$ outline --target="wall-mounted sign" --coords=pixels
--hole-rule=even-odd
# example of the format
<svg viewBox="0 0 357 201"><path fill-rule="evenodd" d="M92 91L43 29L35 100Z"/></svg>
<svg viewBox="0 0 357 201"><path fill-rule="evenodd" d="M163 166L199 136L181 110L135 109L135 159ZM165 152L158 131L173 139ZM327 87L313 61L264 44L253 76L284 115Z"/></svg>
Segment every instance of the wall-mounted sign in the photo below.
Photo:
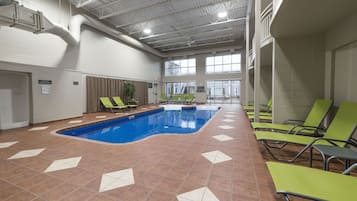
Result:
<svg viewBox="0 0 357 201"><path fill-rule="evenodd" d="M79 82L77 81L73 81L73 85L79 85Z"/></svg>
<svg viewBox="0 0 357 201"><path fill-rule="evenodd" d="M51 85L52 84L52 80L38 80L38 84L43 85Z"/></svg>
<svg viewBox="0 0 357 201"><path fill-rule="evenodd" d="M51 86L49 85L41 85L41 94L46 95L50 94L50 92Z"/></svg>

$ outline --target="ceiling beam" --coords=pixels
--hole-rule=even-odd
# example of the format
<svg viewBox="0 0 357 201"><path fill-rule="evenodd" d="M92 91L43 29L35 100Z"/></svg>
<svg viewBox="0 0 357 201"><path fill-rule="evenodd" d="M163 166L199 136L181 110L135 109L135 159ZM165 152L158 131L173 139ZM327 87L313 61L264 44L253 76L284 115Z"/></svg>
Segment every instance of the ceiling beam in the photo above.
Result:
<svg viewBox="0 0 357 201"><path fill-rule="evenodd" d="M227 27L229 28L219 29L213 30L197 33L192 35L188 35L182 36L181 37L181 38L185 38L183 37L190 39L188 38L195 37L196 37L200 35L209 33L213 34L219 32L217 33L221 32L230 31L234 29L231 27ZM160 42L163 40L155 40L157 41L153 41L156 42ZM170 38L166 38L168 39L163 39L164 41L167 40L172 39ZM176 38L180 38L180 37L174 37ZM151 44L153 43L149 43L147 44Z"/></svg>
<svg viewBox="0 0 357 201"><path fill-rule="evenodd" d="M147 22L153 20L158 19L169 16L170 15L176 15L182 13L193 11L199 9L205 8L216 5L221 4L232 0L219 0L219 2L217 2L201 5L193 7L188 9L176 11L166 13L162 15L157 15L151 18L146 19L142 20L133 21L125 24L116 25L116 28L120 28L128 26L135 24L137 24ZM170 0L168 3L172 2L174 0Z"/></svg>
<svg viewBox="0 0 357 201"><path fill-rule="evenodd" d="M121 1L116 1L108 4L111 4L107 6L101 8L102 11L98 11L99 15L98 16L99 19L104 19L115 16L130 12L135 12L140 10L145 9L159 5L167 3L170 0L157 0L153 1L145 1L139 4L134 5L136 6L126 5L121 5L124 3ZM109 13L104 14L104 10L108 7L114 11ZM121 7L124 7L124 9L120 10Z"/></svg>
<svg viewBox="0 0 357 201"><path fill-rule="evenodd" d="M166 51L177 50L190 48L199 47L213 45L227 43L231 43L235 41L236 40L225 40L227 41L222 41L210 43L200 44L192 46L193 45L189 46L181 47L162 49L162 51Z"/></svg>
<svg viewBox="0 0 357 201"><path fill-rule="evenodd" d="M195 42L195 43L198 42L202 41L211 40L217 39L231 37L235 35L233 34L228 34L224 35L220 35L212 37L203 38L198 40L186 41L182 41L173 43L165 44L154 46L152 47L154 48L158 48L167 47L175 45L184 44L189 44Z"/></svg>
<svg viewBox="0 0 357 201"><path fill-rule="evenodd" d="M80 8L85 6L95 1L96 0L84 0L74 1L72 0L72 1L75 5L76 8Z"/></svg>
<svg viewBox="0 0 357 201"><path fill-rule="evenodd" d="M174 31L167 32L161 33L156 34L143 37L140 37L139 40L143 40L160 37L180 32L186 32L191 30L195 30L204 28L211 27L224 24L236 22L241 21L247 19L244 17L242 18L240 18L232 19L220 22L212 23L199 26L195 26L187 28Z"/></svg>
<svg viewBox="0 0 357 201"><path fill-rule="evenodd" d="M180 23L185 24L186 21L189 24L193 22L194 21L199 21L203 20L207 18L209 19L212 18L216 18L217 13L206 13L206 14L198 16L191 16L180 21ZM160 30L160 27L167 27L168 25L173 26L171 25L176 26L170 22L166 22L162 23L162 20L158 20L158 23L152 23L156 25L152 27L150 27L153 31L158 30ZM140 24L135 24L137 25L133 25L134 31L135 29L138 31L135 31L129 32L129 35L139 34L143 32L142 31L140 27ZM235 8L227 10L227 12L232 13L238 13L239 11L240 10L246 8L244 7L237 7L239 8ZM228 19L222 19L220 20L215 21L217 22L223 22L227 20ZM182 27L183 26L177 28L179 29L184 28L188 28L188 26ZM193 27L197 25L192 25L189 27ZM129 30L131 28L130 26Z"/></svg>

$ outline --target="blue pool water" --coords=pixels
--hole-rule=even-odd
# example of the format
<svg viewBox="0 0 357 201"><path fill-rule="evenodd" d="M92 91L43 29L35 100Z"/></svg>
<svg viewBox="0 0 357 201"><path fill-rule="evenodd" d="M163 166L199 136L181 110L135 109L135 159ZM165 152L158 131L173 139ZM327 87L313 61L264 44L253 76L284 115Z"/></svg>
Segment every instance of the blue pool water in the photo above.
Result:
<svg viewBox="0 0 357 201"><path fill-rule="evenodd" d="M160 109L139 114L132 116L121 118L77 128L63 130L58 132L61 134L94 140L113 143L125 143L140 140L153 135L162 134L190 134L199 130L218 110L198 110L195 108L188 108L190 109L176 110L168 110Z"/></svg>

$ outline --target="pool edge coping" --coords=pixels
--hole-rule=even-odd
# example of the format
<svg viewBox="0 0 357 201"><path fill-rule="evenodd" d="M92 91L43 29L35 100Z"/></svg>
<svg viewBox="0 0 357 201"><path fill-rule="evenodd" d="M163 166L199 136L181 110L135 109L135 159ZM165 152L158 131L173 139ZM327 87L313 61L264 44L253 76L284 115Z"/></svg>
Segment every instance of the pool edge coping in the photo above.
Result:
<svg viewBox="0 0 357 201"><path fill-rule="evenodd" d="M76 127L76 126L74 125L54 130L51 131L50 134L55 136L84 141L87 142L97 143L105 145L119 146L132 144L144 141L153 138L151 137L164 136L185 136L187 137L199 134L216 116L219 113L223 110L221 106L219 106L217 112L201 127L198 131L184 135L177 133L171 133L169 134L165 133L152 135L136 141L123 143L113 143L101 141L99 141L83 138L73 136L65 135L58 133L58 131L66 129L68 129ZM131 114L129 115L118 117L113 117L109 119L103 120L96 120L88 122L85 124L77 126L78 127L85 126L87 126L91 124L99 123L116 119L128 117L135 114ZM159 107L159 108L137 113L140 114L160 109L163 109L163 107Z"/></svg>

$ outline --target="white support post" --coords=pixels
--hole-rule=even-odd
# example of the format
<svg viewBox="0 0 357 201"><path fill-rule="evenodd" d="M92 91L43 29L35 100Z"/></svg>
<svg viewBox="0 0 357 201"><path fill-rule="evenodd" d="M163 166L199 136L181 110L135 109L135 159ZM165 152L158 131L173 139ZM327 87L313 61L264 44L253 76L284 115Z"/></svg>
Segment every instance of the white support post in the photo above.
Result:
<svg viewBox="0 0 357 201"><path fill-rule="evenodd" d="M254 121L259 121L259 115L260 107L261 101L260 103L261 84L260 80L261 66L260 56L261 48L260 50L261 34L261 27L260 25L261 21L260 16L261 18L260 12L261 14L261 0L256 0L255 3L255 44L253 44L255 47L255 58L254 79L254 109L255 113L254 117Z"/></svg>
<svg viewBox="0 0 357 201"><path fill-rule="evenodd" d="M248 104L249 102L249 87L250 83L249 74L249 61L250 43L250 25L249 27L250 20L250 16L247 16L246 19L246 56L245 54L246 58L245 65L246 63L245 76L245 95L244 104Z"/></svg>

